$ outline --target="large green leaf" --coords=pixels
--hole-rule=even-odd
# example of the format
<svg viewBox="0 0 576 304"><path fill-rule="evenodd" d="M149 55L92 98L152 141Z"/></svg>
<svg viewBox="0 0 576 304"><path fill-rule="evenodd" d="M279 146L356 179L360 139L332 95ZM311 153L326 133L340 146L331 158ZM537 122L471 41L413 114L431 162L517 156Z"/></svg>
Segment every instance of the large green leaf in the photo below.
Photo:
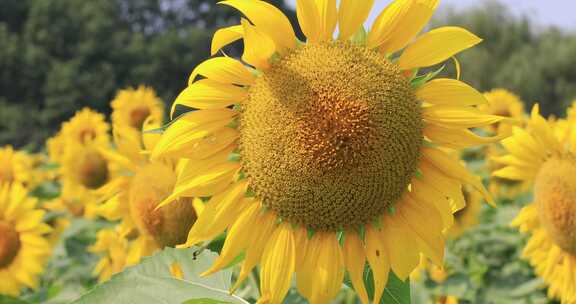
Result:
<svg viewBox="0 0 576 304"><path fill-rule="evenodd" d="M178 303L239 303L243 304L248 303L238 297L228 294L231 278L231 273L228 269L204 278L198 275L208 269L217 255L207 250L198 251L198 248L180 249L167 248L153 257L146 258L139 264L124 271L114 276L109 281L98 285L72 304L91 304L110 303L137 304ZM174 278L170 272L170 266L177 262L183 273L183 279Z"/></svg>

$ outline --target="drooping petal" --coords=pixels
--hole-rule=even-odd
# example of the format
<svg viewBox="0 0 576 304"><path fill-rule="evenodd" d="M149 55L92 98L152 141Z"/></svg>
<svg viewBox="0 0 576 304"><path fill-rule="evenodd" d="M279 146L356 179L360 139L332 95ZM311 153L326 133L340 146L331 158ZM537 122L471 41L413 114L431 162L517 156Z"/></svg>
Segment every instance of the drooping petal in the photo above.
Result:
<svg viewBox="0 0 576 304"><path fill-rule="evenodd" d="M187 241L182 247L189 247L203 241L212 239L225 230L233 221L236 217L238 212L246 204L240 204L241 199L244 197L247 186L247 182L238 182L227 191L212 197L206 205L204 210L195 223L189 232Z"/></svg>
<svg viewBox="0 0 576 304"><path fill-rule="evenodd" d="M258 216L260 209L259 204L251 204L239 214L238 218L230 228L227 235L225 242L219 255L210 268L201 274L201 276L206 276L216 272L224 268L228 265L244 250L248 247L252 236L255 232L253 230L254 226L253 225Z"/></svg>
<svg viewBox="0 0 576 304"><path fill-rule="evenodd" d="M193 83L181 92L177 97L172 107L170 115L173 117L176 105L184 106L197 109L221 109L240 102L248 96L248 92L244 88L207 79L203 79Z"/></svg>
<svg viewBox="0 0 576 304"><path fill-rule="evenodd" d="M169 203L171 199L174 199L178 197L207 197L212 196L224 190L234 181L234 177L240 169L240 164L228 162L220 164L210 169L210 171L195 177L185 182L179 183L175 186L171 195L164 202Z"/></svg>
<svg viewBox="0 0 576 304"><path fill-rule="evenodd" d="M405 14L402 15L400 20L395 25L392 33L389 39L386 40L380 49L385 53L393 53L405 47L424 27L427 24L437 7L439 0L407 0L409 6Z"/></svg>
<svg viewBox="0 0 576 304"><path fill-rule="evenodd" d="M369 14L374 3L374 0L366 0L362 1L354 0L342 0L339 7L338 12L339 38L345 40L349 38L357 32L363 24Z"/></svg>
<svg viewBox="0 0 576 304"><path fill-rule="evenodd" d="M410 194L416 201L435 206L439 213L443 223L445 229L453 226L454 220L449 198L445 196L442 192L437 191L437 190L418 178L414 178L412 181L412 191Z"/></svg>
<svg viewBox="0 0 576 304"><path fill-rule="evenodd" d="M211 56L213 56L221 49L225 46L231 43L240 39L244 36L244 31L242 25L235 25L237 26L232 26L220 29L216 31L213 37L211 47Z"/></svg>
<svg viewBox="0 0 576 304"><path fill-rule="evenodd" d="M366 260L366 256L363 244L358 235L354 232L347 232L344 239L343 252L345 265L350 277L350 279L358 296L363 304L368 304L369 302L368 296L364 282L363 277Z"/></svg>
<svg viewBox="0 0 576 304"><path fill-rule="evenodd" d="M382 231L370 225L366 225L366 230L365 238L366 246L366 256L373 274L374 282L374 299L373 303L379 303L388 280L388 277L390 269L390 263L387 250L383 241L382 240Z"/></svg>
<svg viewBox="0 0 576 304"><path fill-rule="evenodd" d="M465 83L454 79L449 79L434 79L425 84L416 91L416 97L420 100L427 103L435 105L468 106L486 104L487 101L484 95Z"/></svg>
<svg viewBox="0 0 576 304"><path fill-rule="evenodd" d="M230 6L235 8L241 12L262 32L272 39L278 50L281 54L287 49L295 48L296 43L296 36L288 18L278 9L274 6L264 1L256 0L247 1L245 0L229 0L218 2L221 4Z"/></svg>
<svg viewBox="0 0 576 304"><path fill-rule="evenodd" d="M416 240L406 235L406 229L397 218L399 217L386 215L383 220L382 231L382 240L388 251L391 268L398 277L403 281L407 279L410 274L418 265L420 260L420 256L417 250L418 246Z"/></svg>
<svg viewBox="0 0 576 304"><path fill-rule="evenodd" d="M248 68L238 61L229 57L214 57L216 58L211 58L203 62L196 67L189 78L189 85L192 85L198 75L200 75L212 80L226 84L250 85L254 82L255 77Z"/></svg>
<svg viewBox="0 0 576 304"><path fill-rule="evenodd" d="M442 62L448 59L454 55L479 43L483 40L465 29L458 27L442 27L433 30L421 36L412 44L408 46L401 56L398 63L402 70L408 70L416 68L431 66Z"/></svg>
<svg viewBox="0 0 576 304"><path fill-rule="evenodd" d="M337 295L341 287L344 274L344 263L340 246L335 233L329 232L316 232L310 241L313 245L308 248L305 261L297 275L297 283L302 294L308 299L311 304L316 304L327 303ZM301 288L303 282L306 284L305 288Z"/></svg>
<svg viewBox="0 0 576 304"><path fill-rule="evenodd" d="M269 237L272 233L276 225L276 216L271 212L265 212L264 214L260 214L254 222L252 227L258 227L258 233L253 233L250 244L246 250L246 255L237 279L234 285L231 289L232 293L240 286L242 282L251 272L253 268L257 265L261 258L264 249L269 240ZM302 248L297 247L299 251Z"/></svg>
<svg viewBox="0 0 576 304"><path fill-rule="evenodd" d="M262 297L261 302L278 303L282 303L283 300L290 287L292 278L295 268L295 250L296 252L294 237L292 229L289 223L284 223L276 228L263 252L261 268L261 285Z"/></svg>
<svg viewBox="0 0 576 304"><path fill-rule="evenodd" d="M248 21L242 18L242 26L243 26L245 35L244 40L244 51L242 58L245 62L262 70L269 67L269 60L276 51L276 47L270 37L256 27L251 25Z"/></svg>
<svg viewBox="0 0 576 304"><path fill-rule="evenodd" d="M472 186L483 195L487 202L492 205L495 205L493 198L485 188L480 179L472 174L456 160L455 160L444 152L440 150L432 148L423 148L422 154L424 159L428 161L447 176L461 181Z"/></svg>

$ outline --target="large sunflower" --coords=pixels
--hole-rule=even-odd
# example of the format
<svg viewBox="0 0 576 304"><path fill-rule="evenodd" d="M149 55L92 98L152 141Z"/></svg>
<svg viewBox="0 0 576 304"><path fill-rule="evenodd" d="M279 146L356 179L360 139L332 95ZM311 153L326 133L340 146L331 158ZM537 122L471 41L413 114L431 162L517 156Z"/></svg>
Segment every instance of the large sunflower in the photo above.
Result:
<svg viewBox="0 0 576 304"><path fill-rule="evenodd" d="M44 265L51 252L51 247L45 235L50 232L50 227L41 222L45 212L36 208L36 200L28 197L26 188L17 183L0 185L0 294L6 294L17 297L23 287L36 288L38 284L37 276L43 271Z"/></svg>
<svg viewBox="0 0 576 304"><path fill-rule="evenodd" d="M486 194L480 180L437 147L460 148L494 141L474 135L468 128L485 126L500 121L501 117L479 113L475 106L486 102L485 98L471 87L455 79L431 79L434 74L418 75L418 68L433 66L480 42L479 38L462 28L444 27L433 30L414 40L436 9L437 0L396 0L380 14L371 30L366 34L361 27L374 1L342 0L338 11L335 1L297 1L298 21L308 41L298 41L288 19L272 5L259 0L229 0L220 3L236 8L246 16L239 25L217 30L212 43L212 54L233 41L244 38L243 63L228 57L213 57L194 68L187 88L178 96L174 104L198 109L174 120L151 155L182 157L190 161L179 173L174 193L164 203L182 195L212 197L189 234L186 246L211 240L228 228L227 237L219 258L205 274L216 272L244 253L245 257L234 290L257 264L261 264L261 302L281 303L296 272L298 290L312 303L326 303L339 292L346 269L363 303L369 302L362 278L366 260L374 272L375 302L379 302L391 269L402 280L418 265L421 252L438 264L442 264L444 245L443 231L453 223L452 213L465 206L460 186L467 183ZM339 23L339 39L332 38Z"/></svg>
<svg viewBox="0 0 576 304"><path fill-rule="evenodd" d="M574 126L572 126L572 135L561 138L554 135L554 131L550 124L538 114L538 105L532 109L532 115L526 129L515 128L513 137L504 140L503 144L509 153L496 160L506 166L492 175L515 180L529 182L534 185L534 202L524 207L512 224L522 231L532 234L522 254L530 261L539 277L540 275L549 286L548 292L549 297L561 299L563 303L576 303L576 181L572 175L576 167L576 146L574 142Z"/></svg>
<svg viewBox="0 0 576 304"><path fill-rule="evenodd" d="M113 110L112 117L112 123L116 126L127 126L140 131L144 122L149 116L156 121L162 121L164 113L164 104L158 97L153 89L145 86L140 86L136 89L129 88L119 91L111 104Z"/></svg>
<svg viewBox="0 0 576 304"><path fill-rule="evenodd" d="M114 126L114 140L117 150L101 149L103 154L120 168L120 174L98 191L106 201L96 212L110 221L120 221L116 228L99 232L97 242L91 250L100 254L101 259L95 271L101 281L108 279L110 275L138 262L143 256L147 256L162 248L168 246L172 247L185 242L187 234L196 219L197 210L193 207L202 204L189 197L181 197L166 208L156 209L159 203L169 196L173 189L176 181L176 172L180 164L169 159L150 161L145 152L155 144L157 134L143 134L128 126ZM147 126L156 125L150 117L146 122Z"/></svg>

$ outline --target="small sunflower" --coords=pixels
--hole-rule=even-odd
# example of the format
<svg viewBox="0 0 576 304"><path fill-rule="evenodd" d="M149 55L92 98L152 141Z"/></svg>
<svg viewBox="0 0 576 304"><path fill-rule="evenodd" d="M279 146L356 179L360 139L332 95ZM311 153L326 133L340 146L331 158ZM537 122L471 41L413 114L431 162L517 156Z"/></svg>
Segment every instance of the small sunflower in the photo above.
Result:
<svg viewBox="0 0 576 304"><path fill-rule="evenodd" d="M459 237L468 229L478 224L480 214L482 205L482 196L476 191L475 191L468 186L464 186L463 191L464 199L466 203L466 206L454 213L454 225L450 227L447 233L448 237L454 239Z"/></svg>
<svg viewBox="0 0 576 304"><path fill-rule="evenodd" d="M524 116L524 102L516 94L504 89L495 89L484 94L489 103L479 106L480 110L485 113L509 118L518 122L522 121ZM499 134L506 133L510 133L512 125L503 123L501 124L495 124L490 126L490 130Z"/></svg>
<svg viewBox="0 0 576 304"><path fill-rule="evenodd" d="M49 204L50 208L70 207L73 214L82 214L91 219L94 215L94 208L97 202L93 192L107 183L114 175L115 170L113 166L103 155L100 151L109 148L110 143L108 133L109 127L103 115L86 108L76 113L69 121L63 123L60 133L47 141L49 159L59 165L59 175L61 179L63 196Z"/></svg>
<svg viewBox="0 0 576 304"><path fill-rule="evenodd" d="M0 184L7 183L19 183L23 185L33 187L32 183L34 183L34 161L30 154L22 151L17 151L11 146L6 146L0 149Z"/></svg>
<svg viewBox="0 0 576 304"><path fill-rule="evenodd" d="M482 138L468 130L502 121L500 116L482 114L475 106L487 102L481 94L463 82L453 79L432 79L434 74L418 75L418 68L434 66L479 43L481 39L460 27L444 27L432 30L415 39L437 8L438 0L400 0L392 2L380 15L367 35L362 28L374 1L342 0L338 9L335 1L297 1L298 21L308 41L298 41L287 17L272 5L260 0L230 0L219 3L238 9L246 17L241 24L217 30L212 41L212 55L231 42L244 38L243 63L229 57L214 57L200 64L192 73L188 87L176 98L175 105L199 109L181 116L168 127L152 154L153 158L164 156L180 157L190 161L180 171L174 192L162 205L182 195L212 198L190 232L185 246L211 240L228 228L227 237L219 258L205 276L224 268L241 254L245 256L235 290L257 264L261 265L261 303L281 303L296 273L298 291L312 303L326 303L339 292L346 269L363 303L369 302L362 276L366 262L374 272L375 302L379 302L391 269L403 281L417 267L422 252L438 265L442 264L444 245L443 231L454 223L452 213L464 207L461 184L471 184L476 190L487 193L479 179L438 147L460 148L493 142L495 138ZM332 39L338 23L339 39Z"/></svg>
<svg viewBox="0 0 576 304"><path fill-rule="evenodd" d="M51 252L51 247L45 235L50 232L50 227L42 222L44 211L36 209L36 200L28 197L26 189L18 183L0 185L0 294L5 294L17 297L23 287L38 288L38 275L42 273L45 263Z"/></svg>
<svg viewBox="0 0 576 304"><path fill-rule="evenodd" d="M522 254L531 264L537 273L549 286L548 297L560 299L564 303L576 303L576 179L572 176L576 166L576 147L573 136L558 138L549 122L540 116L538 106L534 106L526 129L514 127L513 136L503 141L504 146L509 153L495 160L506 166L493 173L494 176L532 183L534 192L534 202L525 207L513 222L514 226L519 227L520 231L530 233L530 238ZM576 130L573 125L572 134Z"/></svg>
<svg viewBox="0 0 576 304"><path fill-rule="evenodd" d="M164 104L158 97L153 89L145 86L140 86L136 89L125 89L118 92L111 104L113 110L112 117L112 123L116 126L127 126L135 129L139 131L142 127L145 120L150 117L156 121L162 121L164 113Z"/></svg>
<svg viewBox="0 0 576 304"><path fill-rule="evenodd" d="M130 127L114 126L114 140L118 151L113 151L102 149L102 153L112 162L117 164L121 171L119 175L98 191L106 199L105 203L98 208L97 213L111 221L121 221L114 231L101 232L98 236L98 241L91 250L102 255L100 262L95 270L101 280L107 280L110 275L138 262L141 257L149 255L167 246L173 247L186 241L187 234L195 220L198 210L194 207L202 204L189 197L181 197L166 208L159 209L155 208L173 191L176 180L176 176L180 163L169 160L149 161L147 154L141 150L151 148L155 142L155 134L143 134ZM150 125L154 121L150 117L145 124ZM126 248L117 250L113 248Z"/></svg>

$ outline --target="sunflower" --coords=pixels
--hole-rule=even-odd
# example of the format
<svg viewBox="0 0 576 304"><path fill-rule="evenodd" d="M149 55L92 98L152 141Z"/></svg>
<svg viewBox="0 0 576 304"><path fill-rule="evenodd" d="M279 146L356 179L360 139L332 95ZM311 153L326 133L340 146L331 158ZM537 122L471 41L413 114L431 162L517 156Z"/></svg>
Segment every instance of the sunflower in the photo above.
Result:
<svg viewBox="0 0 576 304"><path fill-rule="evenodd" d="M8 145L0 149L0 184L5 183L11 183L16 182L28 186L33 186L34 180L33 168L34 164L33 158L25 152L21 151L15 151L13 147Z"/></svg>
<svg viewBox="0 0 576 304"><path fill-rule="evenodd" d="M187 234L196 219L197 210L195 206L201 206L200 202L189 197L181 197L166 208L159 209L155 208L173 191L176 179L176 173L181 163L166 159L151 162L144 151L152 147L156 141L156 134L143 134L127 126L114 126L114 139L117 151L102 149L101 152L112 162L117 164L121 171L119 175L98 191L106 201L97 210L98 214L111 221L121 221L114 230L107 230L99 233L97 243L92 247L92 251L99 253L102 257L95 271L101 281L108 279L110 275L138 262L143 256L147 256L167 246L173 247L186 241ZM145 123L148 127L159 127L150 117Z"/></svg>
<svg viewBox="0 0 576 304"><path fill-rule="evenodd" d="M524 102L516 94L504 89L495 89L485 93L484 94L489 103L479 106L479 108L483 113L506 117L521 122L524 116ZM512 126L511 124L493 124L489 129L494 132L499 133L510 133Z"/></svg>
<svg viewBox="0 0 576 304"><path fill-rule="evenodd" d="M109 148L110 143L108 134L109 126L105 121L105 117L101 114L86 108L76 113L69 121L63 123L60 133L47 141L50 160L60 165L58 174L61 178L63 196L49 204L49 208L56 209L63 207L70 207L73 214L82 214L89 218L94 217L95 206L97 202L93 192L107 183L114 176L115 168L103 155L100 151Z"/></svg>
<svg viewBox="0 0 576 304"><path fill-rule="evenodd" d="M141 130L144 122L148 117L152 117L156 121L162 121L164 113L164 104L157 96L153 89L145 86L140 86L136 89L129 88L119 91L111 104L113 110L112 117L112 121L113 125L132 127L137 130Z"/></svg>
<svg viewBox="0 0 576 304"><path fill-rule="evenodd" d="M522 231L530 234L530 238L523 252L523 256L530 262L539 276L549 285L548 294L550 298L558 298L564 303L576 303L576 217L576 204L574 200L576 193L576 181L572 175L576 167L576 147L573 136L558 138L549 122L540 116L538 106L534 106L531 117L526 128L522 129L517 127L513 129L513 136L502 142L509 153L496 160L506 166L493 173L494 176L532 183L534 189L534 202L524 207L512 224ZM575 129L573 124L572 136Z"/></svg>
<svg viewBox="0 0 576 304"><path fill-rule="evenodd" d="M454 224L449 229L447 233L449 237L453 239L457 238L462 235L465 231L471 227L475 226L478 222L481 210L482 204L482 196L476 191L475 191L468 186L464 186L463 189L463 193L466 204L466 206L460 210L454 213Z"/></svg>
<svg viewBox="0 0 576 304"><path fill-rule="evenodd" d="M0 294L5 294L17 297L23 287L38 288L37 276L43 271L44 265L51 252L51 248L46 238L46 234L50 232L50 227L41 222L45 212L36 208L36 200L28 197L26 188L17 183L0 185Z"/></svg>
<svg viewBox="0 0 576 304"><path fill-rule="evenodd" d="M397 0L383 11L366 35L361 26L371 10L373 1L343 0L338 11L335 1L297 1L297 18L308 41L298 41L288 19L272 5L259 0L229 0L220 3L237 9L247 17L238 25L218 30L212 42L212 55L233 41L244 38L243 63L229 57L213 57L193 69L188 86L177 98L171 112L177 105L197 109L181 116L168 127L152 154L153 158L173 156L190 160L179 173L174 192L162 205L182 195L211 198L189 234L185 247L211 240L228 228L227 237L219 258L204 275L216 272L245 254L235 290L257 264L261 265L261 303L280 303L289 289L295 272L298 290L312 303L325 303L339 292L346 269L362 301L369 302L362 278L366 260L374 272L375 302L379 302L391 269L403 281L418 264L421 252L440 266L443 258L444 242L443 231L453 223L453 213L465 205L460 185L468 184L487 195L480 180L437 147L461 148L491 142L496 139L477 136L468 129L502 121L501 117L481 113L475 106L487 102L481 94L458 79L432 79L435 73L419 75L418 69L439 64L482 40L460 27L441 27L413 39L423 28L437 7L436 0ZM339 23L339 39L331 38Z"/></svg>

